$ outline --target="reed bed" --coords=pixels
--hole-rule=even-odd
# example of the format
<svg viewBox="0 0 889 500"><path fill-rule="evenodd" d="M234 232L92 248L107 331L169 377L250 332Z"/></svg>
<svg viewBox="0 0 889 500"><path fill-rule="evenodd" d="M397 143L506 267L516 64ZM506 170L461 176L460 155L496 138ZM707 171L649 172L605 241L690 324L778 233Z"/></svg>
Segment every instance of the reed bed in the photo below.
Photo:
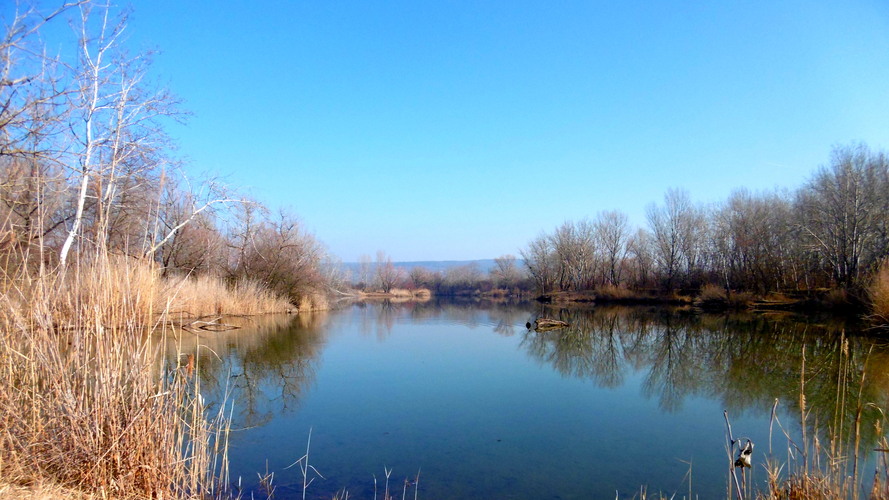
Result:
<svg viewBox="0 0 889 500"><path fill-rule="evenodd" d="M165 284L148 264L101 254L89 263L76 264L61 272L35 271L33 276L26 273L4 277L5 293L0 304L0 495L18 496L24 486L32 497L95 498L208 498L224 492L226 428L221 410L211 416L203 406L199 383L188 368L176 365L162 370L158 348L151 342L149 332L159 314L158 303L174 304L165 294Z"/></svg>
<svg viewBox="0 0 889 500"><path fill-rule="evenodd" d="M885 325L889 325L889 260L885 260L872 280L868 290L872 308L872 317L878 324Z"/></svg>
<svg viewBox="0 0 889 500"><path fill-rule="evenodd" d="M295 309L288 301L255 281L243 280L230 285L220 278L207 275L202 275L197 277L187 276L166 279L163 283L163 301L161 309L169 312L170 315L183 314L194 317L231 314L246 315L254 315L285 312Z"/></svg>
<svg viewBox="0 0 889 500"><path fill-rule="evenodd" d="M807 381L821 371L823 366L806 369L806 351L804 347L797 402L792 402L797 413L799 431L792 434L778 416L779 400L775 400L771 414L768 443L759 450L761 465L766 473L764 490L744 479L743 468L734 466L742 443L732 436L730 424L726 413L729 467L727 498L754 498L762 500L834 500L867 498L873 500L889 500L889 443L884 433L887 418L880 405L863 397L866 381L877 368L878 361L852 359L847 340L844 336L840 338L833 373L837 386L835 408L814 408L807 399ZM875 454L877 459L872 463L868 461ZM825 360L811 360L814 365ZM773 436L779 444L773 447Z"/></svg>

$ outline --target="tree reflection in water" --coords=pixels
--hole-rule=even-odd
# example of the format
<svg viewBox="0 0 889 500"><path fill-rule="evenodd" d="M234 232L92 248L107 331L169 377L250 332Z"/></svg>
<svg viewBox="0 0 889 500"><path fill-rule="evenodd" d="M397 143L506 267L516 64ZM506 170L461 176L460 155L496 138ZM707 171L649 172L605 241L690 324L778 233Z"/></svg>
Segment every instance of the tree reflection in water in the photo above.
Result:
<svg viewBox="0 0 889 500"><path fill-rule="evenodd" d="M242 328L221 332L209 332L198 334L183 332L177 341L168 343L168 352L172 354L176 352L190 354L196 358L196 374L204 400L218 404L222 401L234 401L235 428L263 425L272 419L276 411L292 411L298 407L300 399L313 383L320 355L324 345L324 327L329 315L322 312L296 315L275 315L246 318L226 318L225 323L234 324Z"/></svg>
<svg viewBox="0 0 889 500"><path fill-rule="evenodd" d="M641 307L550 308L535 304L516 304L467 298L459 301L435 300L424 303L398 303L386 301L356 305L351 314L315 314L244 319L245 329L194 336L183 333L178 352L197 353L200 389L207 401L235 400L235 427L261 425L273 418L276 411L292 412L313 383L331 318L337 322L358 322L350 327L385 342L397 322L449 322L504 336L519 335L519 345L532 359L566 377L589 380L601 387L616 389L632 377L641 377L643 396L656 399L662 411L678 412L687 398L702 397L720 400L733 416L750 411L767 416L776 398L780 400L785 422L799 422L800 381L805 349L805 385L810 424L851 432L858 407L859 382L865 369L867 374L860 388L864 416L861 428L862 446L869 446L877 440L872 423L879 412L867 403L886 409L889 383L889 349L883 340L862 334L854 323L789 315L728 314L724 315L697 314L688 310ZM523 326L537 315L568 321L569 328L538 333Z"/></svg>
<svg viewBox="0 0 889 500"><path fill-rule="evenodd" d="M767 414L777 397L786 413L798 417L801 374L805 381L805 393L811 424L818 422L822 429L843 429L843 434L849 435L859 405L858 394L860 389L864 415L861 433L865 443L875 443L872 422L881 415L873 406L886 409L889 349L885 341L863 334L858 325L837 320L825 321L803 316L746 314L714 315L693 313L687 310L655 308L599 307L595 308L545 309L540 314L569 322L570 328L545 332L525 331L521 344L533 358L552 367L562 375L591 380L601 387L617 387L630 372L642 372L644 396L657 398L661 409L670 412L678 411L687 397L701 396L720 400L734 414L751 411ZM803 374L803 350L806 362Z"/></svg>

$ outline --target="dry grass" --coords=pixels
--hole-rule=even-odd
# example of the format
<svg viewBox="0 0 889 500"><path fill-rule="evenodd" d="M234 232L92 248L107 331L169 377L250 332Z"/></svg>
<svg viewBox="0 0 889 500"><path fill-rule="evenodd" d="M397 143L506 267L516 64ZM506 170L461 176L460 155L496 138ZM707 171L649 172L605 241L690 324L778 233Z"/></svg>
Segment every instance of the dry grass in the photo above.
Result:
<svg viewBox="0 0 889 500"><path fill-rule="evenodd" d="M636 294L632 291L624 287L609 285L603 285L595 289L595 295L598 299L609 300L618 300L635 298Z"/></svg>
<svg viewBox="0 0 889 500"><path fill-rule="evenodd" d="M189 276L162 278L154 264L121 256L107 255L59 274L47 273L39 277L23 276L5 281L5 302L0 306L8 317L17 318L14 323L23 328L27 317L35 319L51 317L56 326L66 328L82 327L84 310L107 320L118 318L128 325L152 325L161 315L196 317L211 315L252 315L287 312L296 308L288 301L257 282L245 280L228 286L223 279L212 276ZM324 306L324 296L315 301ZM50 327L43 321L41 327Z"/></svg>
<svg viewBox="0 0 889 500"><path fill-rule="evenodd" d="M165 279L163 285L163 297L158 309L169 311L173 314L184 314L193 317L201 317L211 315L253 315L286 312L295 308L290 303L267 288L253 281L241 281L229 286L222 279L211 276L187 277Z"/></svg>
<svg viewBox="0 0 889 500"><path fill-rule="evenodd" d="M748 307L751 303L753 299L753 295L748 292L740 292L734 291L729 293L722 287L711 284L707 284L701 288L701 291L697 298L697 303L705 307L723 307L731 309L743 309Z"/></svg>
<svg viewBox="0 0 889 500"><path fill-rule="evenodd" d="M29 486L34 497L59 491L74 492L68 498L88 497L109 498L196 498L214 494L218 483L215 478L224 474L224 454L218 447L224 445L222 419L207 416L199 398L199 384L176 366L158 371L159 356L149 339L146 327L157 314L156 304L164 302L163 284L149 266L130 260L112 258L106 255L86 264L74 264L65 272L7 277L3 284L7 292L0 301L0 477L6 491L15 496L19 486Z"/></svg>
<svg viewBox="0 0 889 500"><path fill-rule="evenodd" d="M708 284L702 287L699 297L699 300L703 302L723 302L727 300L727 295L724 288L713 284Z"/></svg>
<svg viewBox="0 0 889 500"><path fill-rule="evenodd" d="M889 259L880 266L878 271L873 278L868 288L868 292L871 303L872 313L873 319L877 322L884 325L889 325Z"/></svg>
<svg viewBox="0 0 889 500"><path fill-rule="evenodd" d="M798 408L800 433L792 438L777 416L778 399L775 401L770 426L770 439L765 467L767 474L768 491L756 495L759 499L777 500L815 499L832 500L868 498L875 500L889 500L889 490L886 485L889 478L889 444L883 432L886 418L883 410L863 399L865 381L877 367L868 360L859 366L850 355L847 338L841 337L838 358L836 406L826 429L819 427L819 417L814 417L806 396L807 379L805 349L801 369ZM876 469L865 470L864 465L873 447L862 442L862 432L865 426L873 426L877 452L881 455L877 457ZM783 464L772 455L771 431L785 435L787 459ZM856 410L850 416L844 412L849 406ZM880 415L871 420L866 416L874 414ZM865 491L865 487L872 478L873 482Z"/></svg>
<svg viewBox="0 0 889 500"><path fill-rule="evenodd" d="M302 312L311 311L321 311L328 310L330 307L329 301L327 296L320 293L311 293L301 297L299 304L297 304L297 309Z"/></svg>
<svg viewBox="0 0 889 500"><path fill-rule="evenodd" d="M394 288L387 292L369 292L359 291L357 295L359 299L386 299L395 302L424 301L428 301L432 296L432 292L427 288L408 289Z"/></svg>
<svg viewBox="0 0 889 500"><path fill-rule="evenodd" d="M26 486L22 486L7 484L2 484L0 487L0 500L19 500L23 499L36 500L56 500L60 499L71 500L93 500L98 498L94 495L52 485L37 484Z"/></svg>

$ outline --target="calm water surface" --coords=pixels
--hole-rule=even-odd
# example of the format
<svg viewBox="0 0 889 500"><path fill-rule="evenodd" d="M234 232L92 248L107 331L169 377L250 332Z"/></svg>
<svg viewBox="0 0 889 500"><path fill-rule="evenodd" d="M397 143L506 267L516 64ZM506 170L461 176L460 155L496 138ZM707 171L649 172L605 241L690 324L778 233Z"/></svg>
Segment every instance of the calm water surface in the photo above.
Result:
<svg viewBox="0 0 889 500"><path fill-rule="evenodd" d="M198 369L203 397L215 405L227 391L234 406L230 456L232 481L259 498L257 473L274 472L275 498L301 498L302 477L298 466L287 468L304 454L311 429L311 463L325 477L310 484L308 498L327 498L345 489L351 498L374 498L374 477L381 498L388 469L390 487L400 499L406 478L419 475L419 498L589 499L639 496L640 488L681 498L691 491L701 498L725 497L726 459L723 410L728 410L735 435L753 439L758 464L769 454L769 415L777 397L781 422L790 434L799 433L799 393L803 347L806 351L806 389L813 420L823 412L822 425L841 414L855 414L851 401L837 405L837 380L856 379L868 362L863 400L885 406L887 351L878 341L859 334L852 325L815 318L694 314L688 311L645 308L544 309L538 304L508 305L480 302L433 301L421 304L368 303L320 314L252 319L239 331L203 334L184 342L200 343ZM524 325L538 315L566 319L572 327L545 333L530 332ZM776 431L772 439L774 456L787 460L787 440ZM767 477L759 465L753 471L753 484L762 484ZM840 356L845 341L849 356Z"/></svg>

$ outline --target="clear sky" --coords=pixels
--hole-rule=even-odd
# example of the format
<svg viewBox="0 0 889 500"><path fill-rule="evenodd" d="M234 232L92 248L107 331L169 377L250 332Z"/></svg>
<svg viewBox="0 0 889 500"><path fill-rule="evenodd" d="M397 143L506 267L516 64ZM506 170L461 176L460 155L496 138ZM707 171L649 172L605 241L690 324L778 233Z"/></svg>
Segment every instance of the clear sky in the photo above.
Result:
<svg viewBox="0 0 889 500"><path fill-rule="evenodd" d="M606 210L622 209L636 226L645 224L645 205L660 201L668 187L686 188L694 200L706 203L724 200L734 188L799 187L826 160L833 145L863 141L876 150L889 148L889 3L883 0L664 2L640 1L226 1L136 0L130 24L130 47L161 49L153 68L194 114L186 126L171 128L193 172L216 171L273 207L291 206L330 251L346 262L383 249L396 260L453 260L491 258L517 251L541 231Z"/></svg>

